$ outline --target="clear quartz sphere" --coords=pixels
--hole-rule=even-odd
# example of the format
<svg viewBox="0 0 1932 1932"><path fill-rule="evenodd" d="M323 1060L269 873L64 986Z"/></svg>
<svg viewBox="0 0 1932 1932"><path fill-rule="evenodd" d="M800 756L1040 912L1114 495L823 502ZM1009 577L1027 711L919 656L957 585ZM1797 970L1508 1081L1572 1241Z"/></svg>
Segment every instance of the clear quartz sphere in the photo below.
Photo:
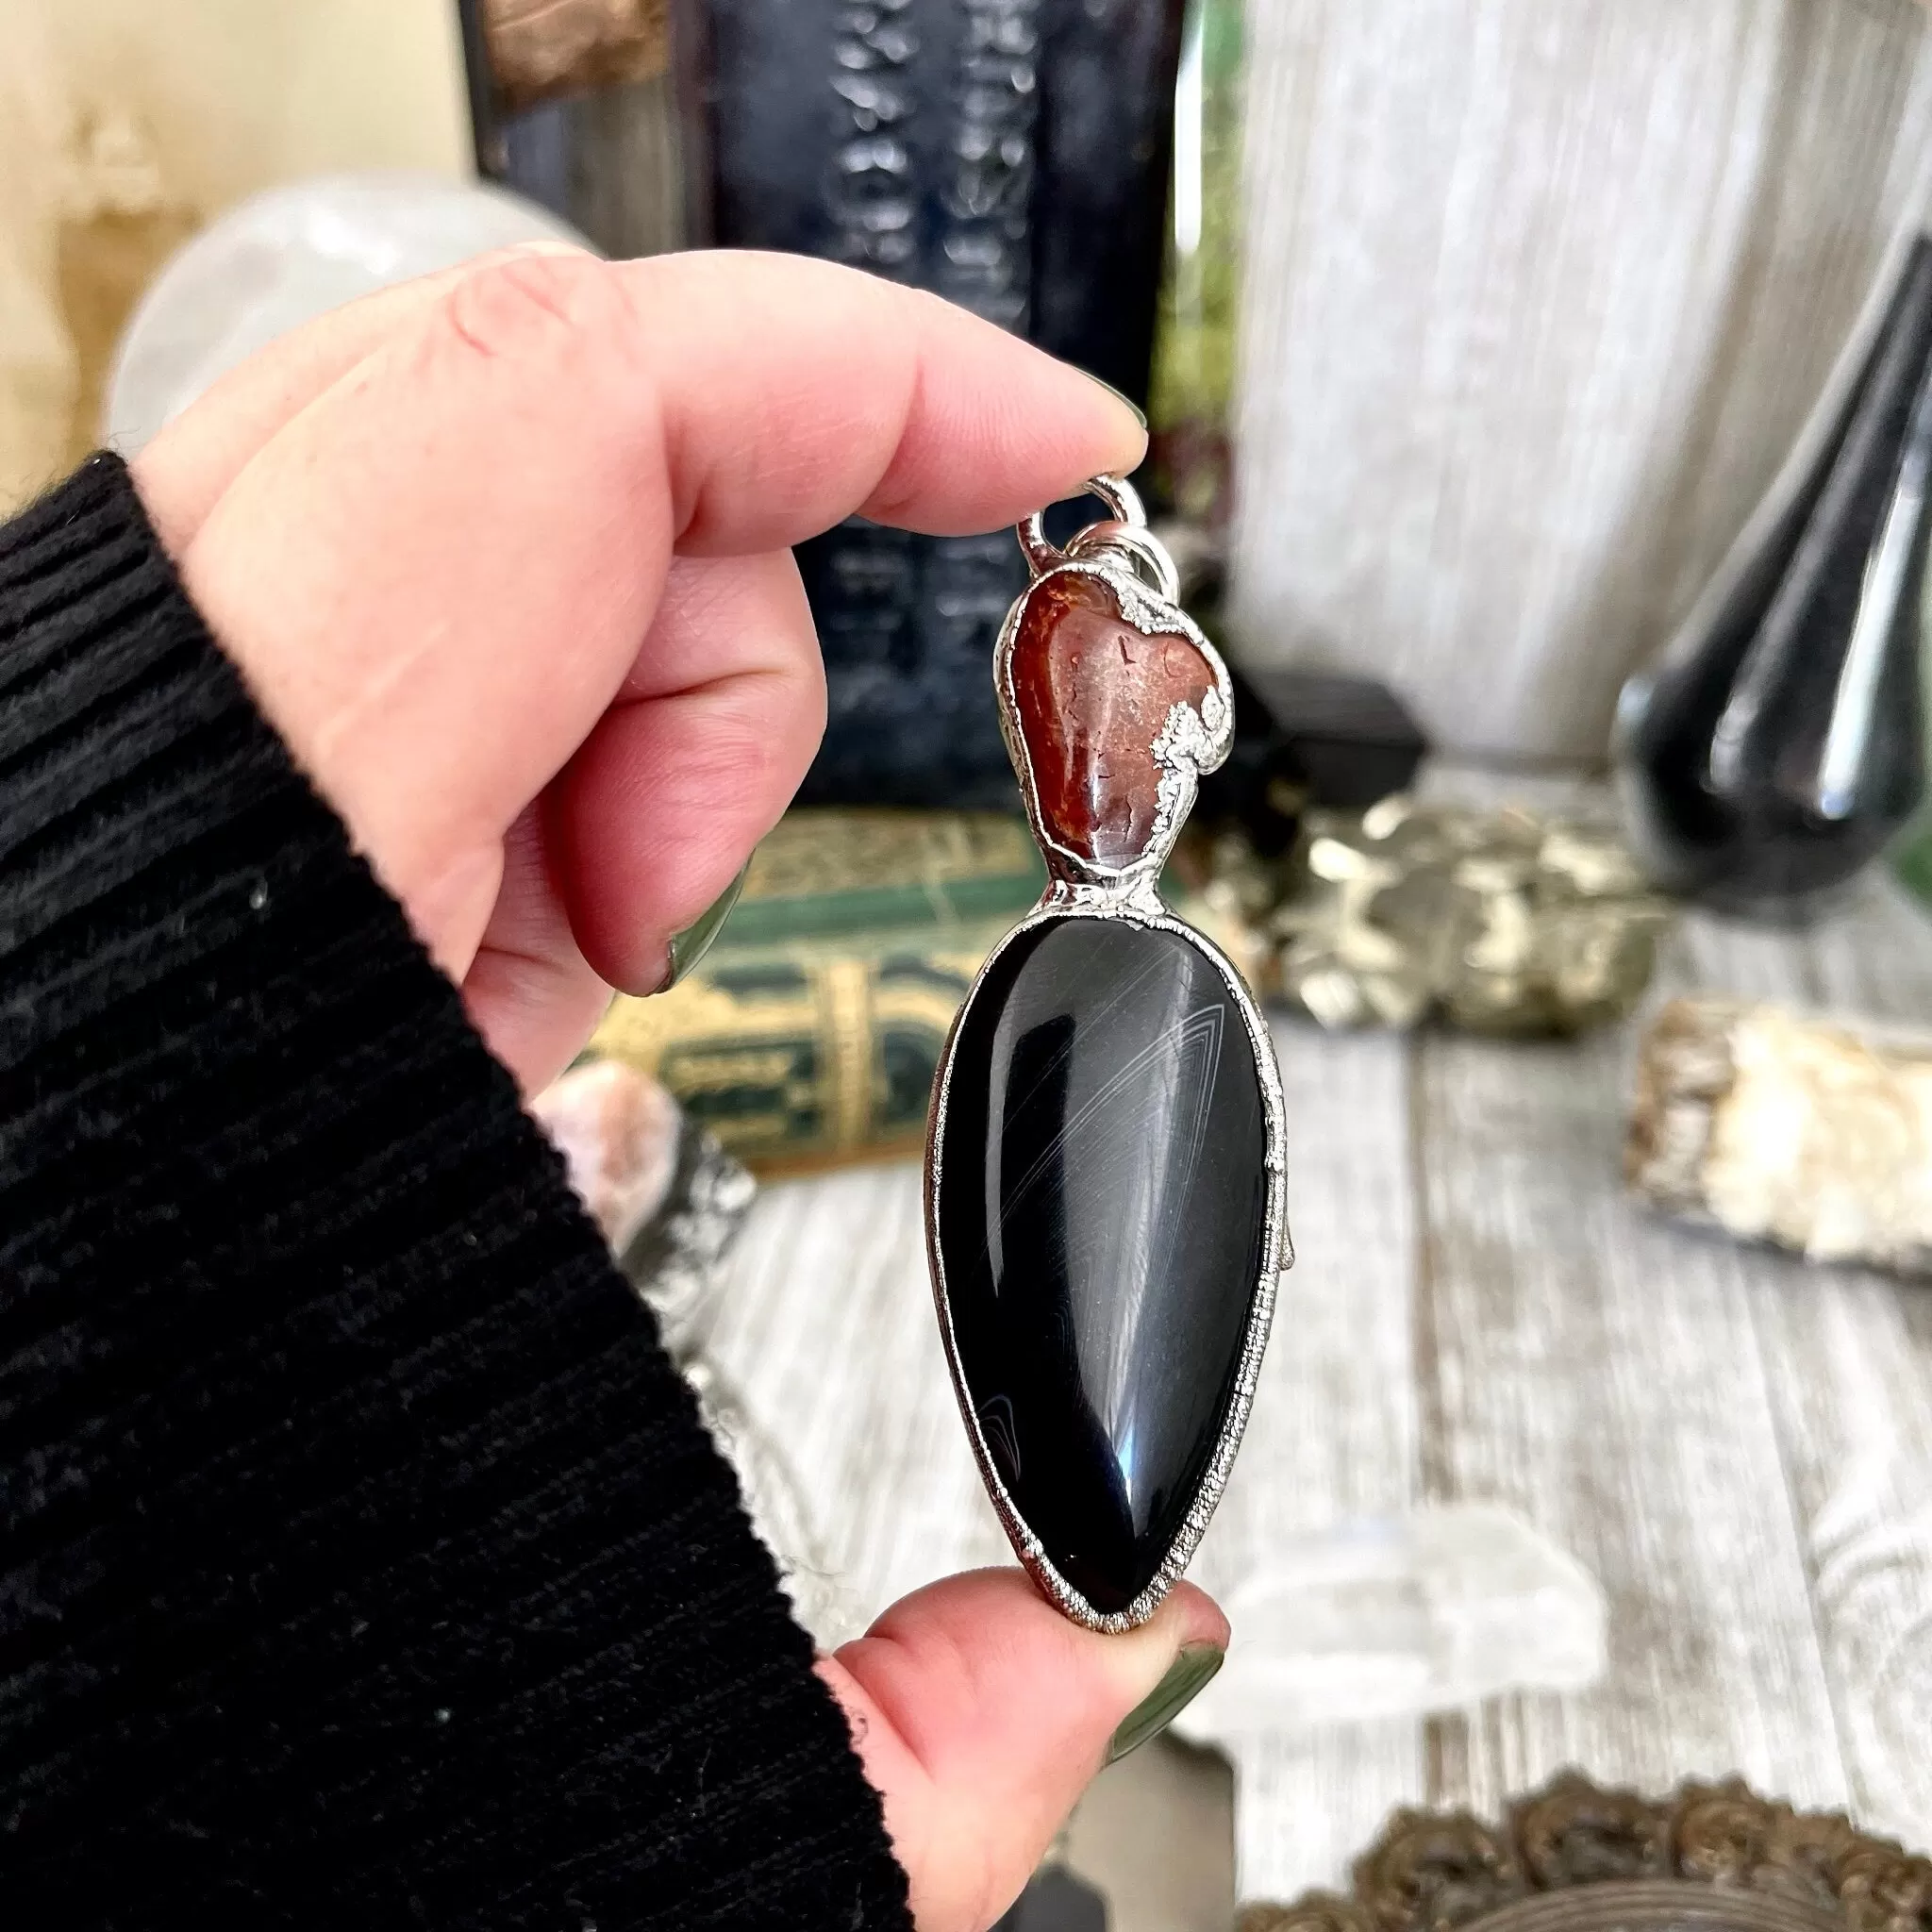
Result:
<svg viewBox="0 0 1932 1932"><path fill-rule="evenodd" d="M180 249L148 290L123 334L107 391L101 434L109 446L129 457L224 374L276 337L346 302L494 249L540 241L564 241L589 246L568 225L530 201L497 188L395 170L322 176L258 193L225 212Z"/></svg>

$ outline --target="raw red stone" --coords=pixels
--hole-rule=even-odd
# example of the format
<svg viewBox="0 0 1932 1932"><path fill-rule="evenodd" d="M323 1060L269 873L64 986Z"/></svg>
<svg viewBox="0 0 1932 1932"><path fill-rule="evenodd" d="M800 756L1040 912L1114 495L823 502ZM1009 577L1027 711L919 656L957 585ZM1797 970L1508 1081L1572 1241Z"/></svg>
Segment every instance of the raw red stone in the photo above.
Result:
<svg viewBox="0 0 1932 1932"><path fill-rule="evenodd" d="M1029 595L1011 653L1010 676L1042 819L1051 837L1069 850L1102 865L1125 866L1143 853L1154 829L1161 771L1152 751L1174 703L1199 708L1216 679L1204 653L1179 633L1144 634L1123 618L1113 591L1095 576L1068 573L1042 579Z"/></svg>

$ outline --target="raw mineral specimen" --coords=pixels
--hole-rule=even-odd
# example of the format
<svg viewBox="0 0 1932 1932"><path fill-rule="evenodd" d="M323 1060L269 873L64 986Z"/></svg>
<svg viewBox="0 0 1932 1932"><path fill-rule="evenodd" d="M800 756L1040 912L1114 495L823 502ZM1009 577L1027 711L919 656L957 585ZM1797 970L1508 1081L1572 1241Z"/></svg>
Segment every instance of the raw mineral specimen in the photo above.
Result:
<svg viewBox="0 0 1932 1932"><path fill-rule="evenodd" d="M700 1351L715 1319L718 1263L744 1220L757 1188L749 1174L685 1116L658 1081L617 1061L596 1061L571 1069L532 1103L532 1112L565 1158L572 1183L608 1242L623 1272L658 1316L666 1347L684 1364Z"/></svg>
<svg viewBox="0 0 1932 1932"><path fill-rule="evenodd" d="M1101 577L1069 572L1056 575L1030 591L1012 653L1011 674L1015 701L1036 728L1027 749L1043 816L1062 843L1081 857L1110 867L1128 864L1145 849L1156 826L1163 770L1155 749L1176 705L1199 711L1216 687L1214 671L1197 645L1181 634L1146 635L1122 616L1117 594Z"/></svg>
<svg viewBox="0 0 1932 1932"><path fill-rule="evenodd" d="M577 1067L561 1076L533 1101L532 1111L565 1160L571 1183L613 1251L620 1252L664 1204L675 1169L682 1122L675 1101L658 1082L622 1066L605 1062Z"/></svg>
<svg viewBox="0 0 1932 1932"><path fill-rule="evenodd" d="M1276 942L1274 983L1268 988L1330 1028L1414 1025L1434 1015L1469 1031L1521 1035L1574 1033L1628 1013L1652 974L1656 937L1669 917L1668 904L1651 891L1621 838L1607 828L1515 807L1491 810L1425 804L1395 795L1360 813L1312 813L1290 867L1287 891L1269 923Z"/></svg>
<svg viewBox="0 0 1932 1932"><path fill-rule="evenodd" d="M1800 1012L1776 1005L1685 998L1663 1008L1642 1039L1625 1152L1626 1181L1639 1196L1666 1212L1723 1228L1738 1238L1776 1243L1819 1261L1856 1262L1912 1274L1932 1274L1932 1033L1911 1034Z"/></svg>
<svg viewBox="0 0 1932 1932"><path fill-rule="evenodd" d="M1199 1577L1226 1608L1239 1635L1224 1671L1174 1723L1177 1733L1192 1743L1220 1744L1308 1725L1421 1715L1522 1690L1583 1690L1601 1678L1607 1660L1607 1602L1599 1581L1581 1562L1512 1509L1479 1502L1428 1506L1396 1516L1341 1521L1324 1530L1238 1545L1208 1541Z"/></svg>

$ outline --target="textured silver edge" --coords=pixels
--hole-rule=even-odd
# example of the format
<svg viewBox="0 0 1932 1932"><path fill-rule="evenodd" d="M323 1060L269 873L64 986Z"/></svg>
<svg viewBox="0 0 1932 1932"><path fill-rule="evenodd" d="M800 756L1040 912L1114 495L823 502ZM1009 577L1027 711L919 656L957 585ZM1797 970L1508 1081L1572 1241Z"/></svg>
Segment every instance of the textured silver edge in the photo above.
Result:
<svg viewBox="0 0 1932 1932"><path fill-rule="evenodd" d="M1183 921L1120 894L1073 902L1050 885L1041 903L998 941L975 976L947 1036L929 1112L924 1186L925 1241L937 1314L957 1400L983 1482L1014 1551L1041 1591L1072 1621L1095 1631L1118 1635L1147 1622L1191 1560L1224 1490L1247 1422L1269 1333L1280 1274L1293 1262L1286 1213L1285 1102L1270 1028L1234 966L1208 939ZM952 1320L938 1232L938 1197L942 1171L945 1117L956 1049L963 1023L994 963L1019 936L1048 921L1074 917L1109 919L1177 934L1207 956L1227 982L1247 1029L1266 1113L1268 1187L1261 1273L1253 1288L1233 1398L1202 1482L1153 1580L1124 1611L1102 1613L1059 1574L1021 1516L994 1466L968 1391Z"/></svg>
<svg viewBox="0 0 1932 1932"><path fill-rule="evenodd" d="M1061 909L1100 909L1125 897L1151 916L1163 911L1154 887L1195 799L1198 775L1220 768L1233 742L1233 693L1228 670L1219 652L1183 610L1148 589L1126 564L1103 557L1066 561L1041 575L1011 606L994 645L993 673L1003 735L1019 778L1031 831L1058 886ZM1041 586L1065 575L1095 577L1111 590L1124 621L1145 636L1181 635L1201 651L1214 675L1215 688L1200 722L1209 756L1198 761L1169 760L1158 749L1175 722L1172 715L1154 750L1163 776L1155 822L1143 853L1126 867L1101 865L1059 844L1049 834L1041 816L1032 762L1021 726L1010 674L1013 650L1026 607Z"/></svg>

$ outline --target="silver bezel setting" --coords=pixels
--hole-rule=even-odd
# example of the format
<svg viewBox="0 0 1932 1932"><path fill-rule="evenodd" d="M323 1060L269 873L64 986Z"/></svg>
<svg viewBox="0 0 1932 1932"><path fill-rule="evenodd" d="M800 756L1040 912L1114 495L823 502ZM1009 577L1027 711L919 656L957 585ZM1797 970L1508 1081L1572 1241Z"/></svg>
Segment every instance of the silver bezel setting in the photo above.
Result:
<svg viewBox="0 0 1932 1932"><path fill-rule="evenodd" d="M1141 583L1124 562L1101 555L1061 560L1043 572L1010 609L996 644L994 673L1003 725L1033 830L1047 863L1050 882L1037 906L1002 938L983 963L956 1016L941 1056L928 1123L924 1180L925 1241L940 1328L957 1399L982 1479L1014 1551L1041 1591L1071 1620L1094 1631L1118 1634L1145 1624L1191 1562L1225 1488L1253 1402L1281 1274L1293 1262L1286 1213L1285 1101L1269 1026L1238 972L1217 946L1162 905L1157 879L1194 798L1198 774L1220 765L1232 741L1232 692L1222 658L1182 610ZM1058 1572L1017 1508L993 1462L966 1382L954 1324L938 1228L939 1195L944 1165L947 1106L959 1035L990 973L1014 941L1045 923L1067 918L1110 920L1174 934L1203 953L1220 973L1245 1024L1265 1113L1267 1187L1261 1271L1253 1286L1232 1398L1198 1490L1153 1579L1123 1611L1102 1613ZM1062 572L1097 576L1113 591L1124 619L1145 635L1179 634L1199 647L1217 679L1200 711L1176 704L1151 749L1162 772L1155 826L1145 852L1125 867L1102 866L1057 842L1045 827L1011 683L1011 657L1021 620L1033 591Z"/></svg>
<svg viewBox="0 0 1932 1932"><path fill-rule="evenodd" d="M1108 556L1067 559L1038 576L1008 610L994 646L994 680L1003 735L1019 779L1032 833L1065 905L1114 905L1125 899L1151 914L1162 910L1155 886L1195 798L1199 774L1218 769L1233 743L1233 696L1230 676L1220 654L1186 613L1147 588L1130 570ZM1155 823L1143 852L1124 866L1105 865L1070 849L1055 839L1042 818L1031 756L1020 727L1018 704L1012 682L1012 659L1019 630L1030 599L1044 586L1064 575L1093 577L1110 590L1124 621L1145 636L1179 635L1201 652L1216 680L1198 714L1186 704L1175 703L1150 750L1161 773Z"/></svg>

